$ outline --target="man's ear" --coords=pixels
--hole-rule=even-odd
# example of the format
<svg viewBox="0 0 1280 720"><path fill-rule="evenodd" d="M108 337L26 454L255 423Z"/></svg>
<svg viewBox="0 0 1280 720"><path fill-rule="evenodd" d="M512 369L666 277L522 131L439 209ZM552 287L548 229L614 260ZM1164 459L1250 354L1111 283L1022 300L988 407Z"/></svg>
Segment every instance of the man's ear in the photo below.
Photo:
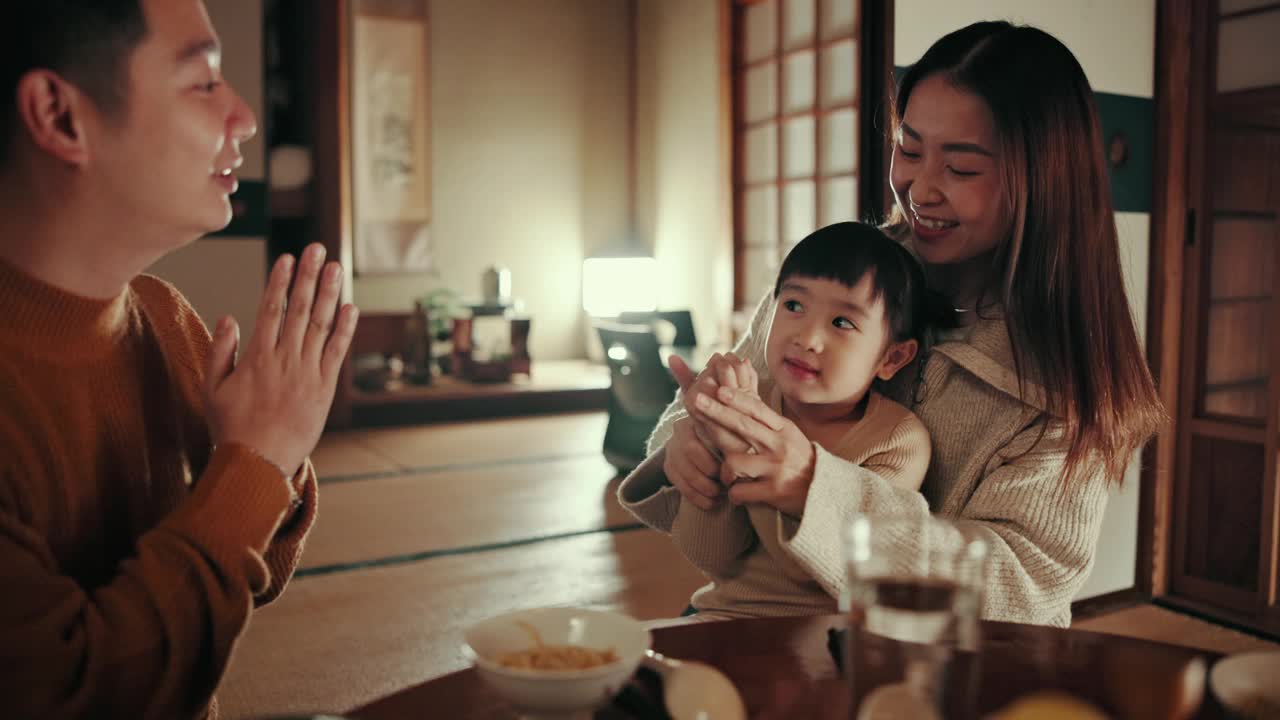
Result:
<svg viewBox="0 0 1280 720"><path fill-rule="evenodd" d="M876 374L881 381L889 381L903 367L909 364L916 356L918 349L918 342L914 338L899 342L891 342L883 356Z"/></svg>
<svg viewBox="0 0 1280 720"><path fill-rule="evenodd" d="M30 71L21 77L17 87L16 96L19 125L27 134L35 146L57 159L70 165L83 165L88 159L88 143L85 131L85 115L88 110L89 100L73 85L60 75L48 70L39 69Z"/></svg>

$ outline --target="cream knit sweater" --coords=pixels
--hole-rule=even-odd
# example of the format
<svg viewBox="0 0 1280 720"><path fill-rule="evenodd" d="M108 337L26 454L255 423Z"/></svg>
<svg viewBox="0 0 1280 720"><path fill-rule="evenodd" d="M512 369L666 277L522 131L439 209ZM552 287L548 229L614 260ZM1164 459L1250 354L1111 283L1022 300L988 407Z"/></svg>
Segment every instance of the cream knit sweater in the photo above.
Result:
<svg viewBox="0 0 1280 720"><path fill-rule="evenodd" d="M692 604L702 616L723 618L823 614L835 613L840 584L822 576L815 576L804 563L804 556L791 551L800 531L811 532L815 528L766 505L734 506L725 501L709 512L682 500L678 492L665 481L657 456L628 476L618 490L621 504L651 527L670 535L681 552L713 581L693 594ZM876 473L890 483L910 491L920 489L930 458L929 436L920 420L904 407L874 391L869 393L863 417L826 448L826 452ZM760 393L774 410L781 411L781 395L770 381L761 381Z"/></svg>
<svg viewBox="0 0 1280 720"><path fill-rule="evenodd" d="M912 409L928 429L932 439L932 460L921 493L894 484L876 473L817 448L813 480L802 519L787 548L806 571L834 596L845 586L840 530L855 513L937 515L954 521L964 536L981 536L989 546L989 577L981 616L988 619L1060 626L1070 625L1072 597L1089 576L1108 494L1106 478L1101 472L1078 476L1067 486L1061 479L1066 453L1061 424L1046 414L1043 387L1026 381L1020 391L1004 320L998 313L987 312L961 332L936 345L925 359L918 389L912 387L917 367L904 368L889 395ZM749 329L734 351L751 360L764 383L769 378L763 358L773 301L767 298L758 306ZM650 454L662 447L671 436L673 423L685 414L678 397L665 413L649 442ZM915 538L921 546L963 542L962 536Z"/></svg>

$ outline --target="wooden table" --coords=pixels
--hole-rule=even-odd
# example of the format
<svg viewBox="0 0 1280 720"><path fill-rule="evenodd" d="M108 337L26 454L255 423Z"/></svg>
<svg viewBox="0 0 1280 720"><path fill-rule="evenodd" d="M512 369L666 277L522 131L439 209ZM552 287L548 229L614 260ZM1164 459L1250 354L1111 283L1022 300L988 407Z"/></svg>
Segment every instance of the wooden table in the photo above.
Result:
<svg viewBox="0 0 1280 720"><path fill-rule="evenodd" d="M1195 677L1198 658L1211 665L1219 656L1183 647L1085 631L983 621L978 712L983 716L1036 689L1057 688L1090 700L1114 716L1126 718L1228 717L1207 689L1197 712L1177 714L1169 706L1188 676ZM671 657L699 660L722 669L742 692L752 718L798 720L848 718L848 691L828 650L828 630L845 625L844 617L778 618L699 623L653 630L653 649ZM470 668L426 682L351 712L352 717L367 720L432 717L462 720L497 720L517 717L500 698L490 692ZM638 717L614 705L597 713L597 720Z"/></svg>

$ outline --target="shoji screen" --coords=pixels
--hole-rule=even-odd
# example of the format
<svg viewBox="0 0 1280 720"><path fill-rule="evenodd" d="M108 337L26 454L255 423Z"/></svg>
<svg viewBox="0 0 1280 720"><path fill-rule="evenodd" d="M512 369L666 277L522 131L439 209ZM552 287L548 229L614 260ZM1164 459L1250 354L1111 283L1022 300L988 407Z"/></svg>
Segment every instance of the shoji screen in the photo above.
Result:
<svg viewBox="0 0 1280 720"><path fill-rule="evenodd" d="M750 307L772 283L778 264L789 248L818 226L860 217L859 179L862 43L861 0L766 0L735 4L733 18L735 265L735 307Z"/></svg>

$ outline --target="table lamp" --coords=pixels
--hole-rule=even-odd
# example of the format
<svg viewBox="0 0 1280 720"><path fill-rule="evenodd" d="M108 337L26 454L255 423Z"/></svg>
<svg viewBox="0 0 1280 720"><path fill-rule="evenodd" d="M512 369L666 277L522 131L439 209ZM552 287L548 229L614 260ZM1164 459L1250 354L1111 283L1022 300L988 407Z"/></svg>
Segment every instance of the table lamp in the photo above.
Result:
<svg viewBox="0 0 1280 720"><path fill-rule="evenodd" d="M638 255L632 256L591 257L584 260L582 272L583 294L583 308L591 317L604 318L616 317L623 312L634 311L652 311L656 309L659 283L657 261L652 257Z"/></svg>

